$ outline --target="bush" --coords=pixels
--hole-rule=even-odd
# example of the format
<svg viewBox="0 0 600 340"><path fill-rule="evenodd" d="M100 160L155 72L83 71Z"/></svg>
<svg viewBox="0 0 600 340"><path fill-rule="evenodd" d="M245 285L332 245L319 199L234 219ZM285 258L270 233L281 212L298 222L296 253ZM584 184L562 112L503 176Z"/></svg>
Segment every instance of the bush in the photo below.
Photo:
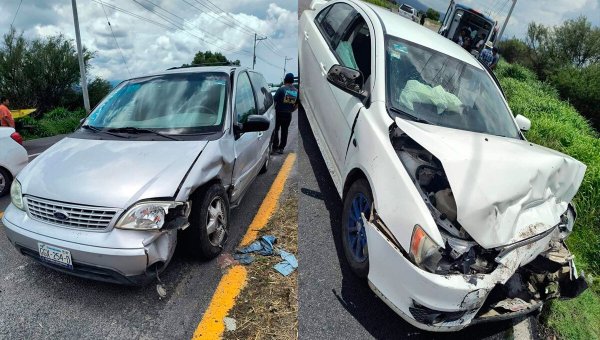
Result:
<svg viewBox="0 0 600 340"><path fill-rule="evenodd" d="M18 119L16 123L19 130L25 139L32 139L70 133L74 131L80 123L81 119L86 117L85 111L81 109L80 110L70 111L64 108L57 108L45 114L39 120L29 116Z"/></svg>
<svg viewBox="0 0 600 340"><path fill-rule="evenodd" d="M550 76L549 80L557 89L563 99L567 100L580 112L591 121L595 128L600 132L600 110L599 106L600 96L600 64L595 64L579 69L573 67L566 67L559 70Z"/></svg>

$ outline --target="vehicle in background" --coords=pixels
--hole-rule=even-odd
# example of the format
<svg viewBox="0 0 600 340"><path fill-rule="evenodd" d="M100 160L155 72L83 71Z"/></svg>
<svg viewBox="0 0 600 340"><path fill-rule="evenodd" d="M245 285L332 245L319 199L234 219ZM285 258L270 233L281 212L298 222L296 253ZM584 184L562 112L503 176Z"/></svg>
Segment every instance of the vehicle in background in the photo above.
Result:
<svg viewBox="0 0 600 340"><path fill-rule="evenodd" d="M10 127L0 127L0 198L9 192L12 182L15 177L28 163L28 157L27 152L22 145L23 140L20 134Z"/></svg>
<svg viewBox="0 0 600 340"><path fill-rule="evenodd" d="M475 49L475 45L481 40L483 35L483 43L479 48L478 53L488 41L493 41L497 33L496 21L474 9L464 5L456 3L452 0L444 17L442 24L439 29L438 33L447 38L453 41L457 41L461 31L465 31L467 36L472 42L472 46L469 50Z"/></svg>
<svg viewBox="0 0 600 340"><path fill-rule="evenodd" d="M399 7L399 15L400 15L415 22L418 22L418 17L417 10L411 6L406 4L401 4Z"/></svg>
<svg viewBox="0 0 600 340"><path fill-rule="evenodd" d="M528 142L524 135L532 123L521 115L514 117L497 81L469 52L425 27L413 24L378 6L355 0L314 1L300 18L299 62L302 81L300 98L318 146L343 204L339 229L342 251L351 270L358 276L366 279L377 296L413 326L432 331L454 331L476 323L515 318L537 310L549 299L576 297L588 287L584 277L578 272L565 240L573 230L576 214L571 202L582 182L586 166L572 157Z"/></svg>
<svg viewBox="0 0 600 340"><path fill-rule="evenodd" d="M135 285L149 282L168 266L178 243L194 256L206 259L214 258L221 252L228 236L230 208L239 205L256 176L268 169L270 158L270 142L275 115L273 100L262 74L241 67L221 66L181 68L127 80L119 85L96 106L77 131L55 144L32 161L14 180L11 189L11 202L2 219L8 238L19 251L49 267L72 275L104 281Z"/></svg>

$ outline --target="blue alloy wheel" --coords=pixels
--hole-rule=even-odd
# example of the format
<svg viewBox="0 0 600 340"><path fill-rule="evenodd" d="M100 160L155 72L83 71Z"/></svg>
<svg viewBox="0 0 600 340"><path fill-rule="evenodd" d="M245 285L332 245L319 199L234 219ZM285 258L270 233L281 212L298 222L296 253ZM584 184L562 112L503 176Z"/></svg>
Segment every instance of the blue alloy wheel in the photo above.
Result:
<svg viewBox="0 0 600 340"><path fill-rule="evenodd" d="M365 226L362 220L361 213L364 213L368 219L370 212L370 203L367 197L362 192L358 192L354 197L349 208L347 235L348 245L353 256L357 262L364 262L367 258L366 247L367 243Z"/></svg>

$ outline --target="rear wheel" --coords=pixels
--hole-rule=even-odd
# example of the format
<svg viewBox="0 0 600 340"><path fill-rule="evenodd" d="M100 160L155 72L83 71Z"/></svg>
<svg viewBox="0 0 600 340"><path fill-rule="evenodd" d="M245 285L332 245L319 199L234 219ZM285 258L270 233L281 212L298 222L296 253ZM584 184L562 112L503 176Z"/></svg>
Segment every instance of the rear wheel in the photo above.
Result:
<svg viewBox="0 0 600 340"><path fill-rule="evenodd" d="M373 198L368 182L364 179L359 179L352 184L345 196L344 200L342 220L342 242L345 255L348 263L353 272L358 276L363 278L367 277L369 266L367 240L365 226L362 219L362 213L368 219L370 215Z"/></svg>
<svg viewBox="0 0 600 340"><path fill-rule="evenodd" d="M215 183L206 187L195 194L192 200L192 210L189 218L190 226L184 233L182 240L188 252L196 257L207 259L211 259L217 256L221 252L226 241L229 230L229 202L228 197L223 187L219 184Z"/></svg>
<svg viewBox="0 0 600 340"><path fill-rule="evenodd" d="M0 168L0 197L2 197L7 194L10 190L10 188L12 181L12 177L10 173L6 170L4 168Z"/></svg>

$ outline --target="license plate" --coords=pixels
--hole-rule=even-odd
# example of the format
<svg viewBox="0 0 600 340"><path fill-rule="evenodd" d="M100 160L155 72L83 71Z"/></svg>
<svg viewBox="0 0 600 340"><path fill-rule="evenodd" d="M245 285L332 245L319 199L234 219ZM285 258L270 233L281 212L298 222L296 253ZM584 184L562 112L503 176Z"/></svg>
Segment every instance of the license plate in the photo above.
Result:
<svg viewBox="0 0 600 340"><path fill-rule="evenodd" d="M45 262L61 266L72 270L73 268L72 260L70 251L60 248L42 243L38 243L38 247L40 258Z"/></svg>

